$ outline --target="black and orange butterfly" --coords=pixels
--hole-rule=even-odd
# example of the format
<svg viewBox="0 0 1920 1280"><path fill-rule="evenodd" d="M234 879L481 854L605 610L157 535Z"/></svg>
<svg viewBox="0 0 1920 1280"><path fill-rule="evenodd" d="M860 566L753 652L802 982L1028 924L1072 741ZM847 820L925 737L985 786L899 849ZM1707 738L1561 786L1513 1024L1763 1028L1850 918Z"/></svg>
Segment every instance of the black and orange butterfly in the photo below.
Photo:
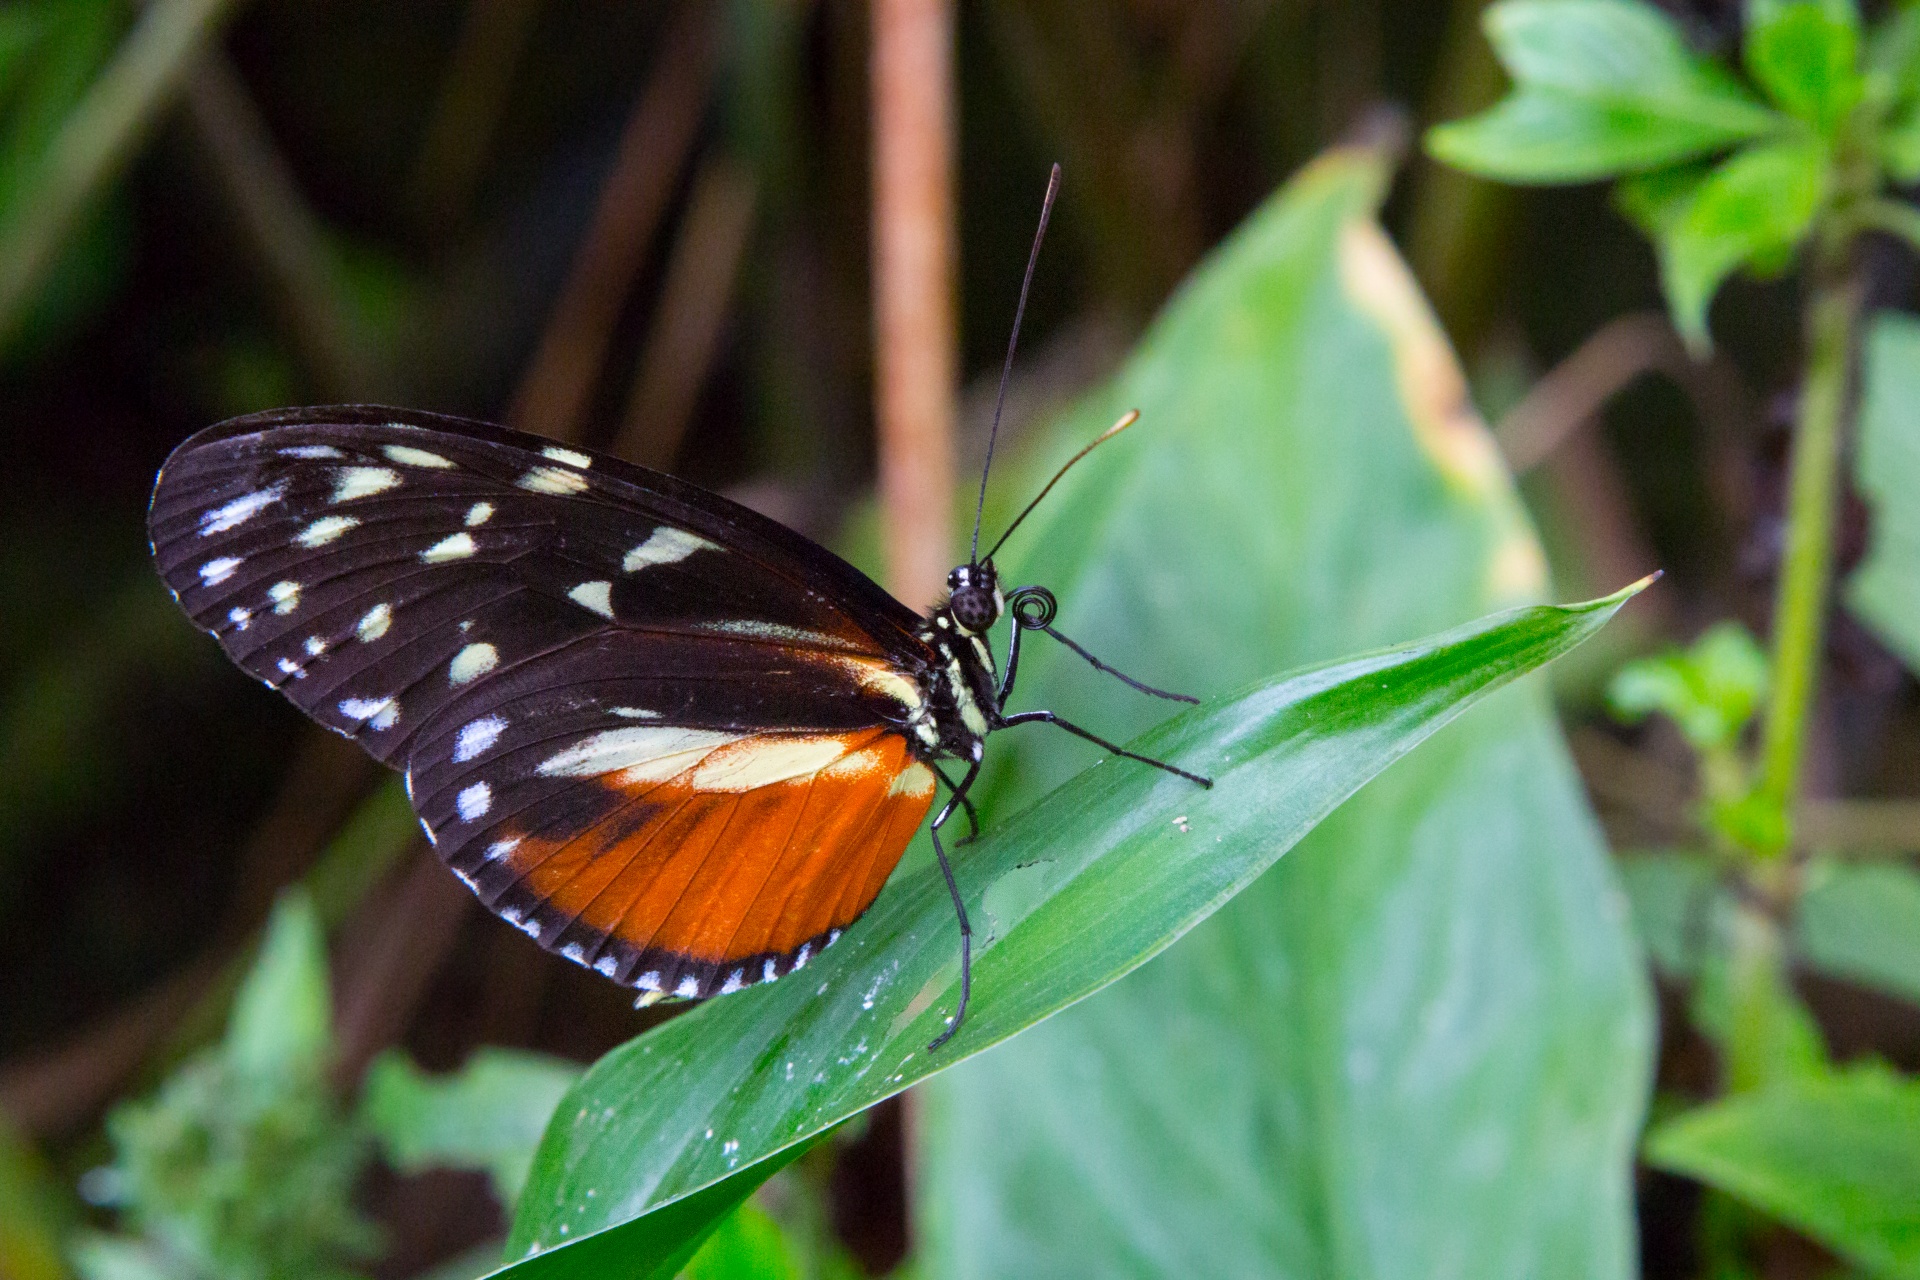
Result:
<svg viewBox="0 0 1920 1280"><path fill-rule="evenodd" d="M959 917L963 957L961 998L938 1046L959 1027L970 991L970 928L939 831L967 798L991 731L1041 720L1203 784L1205 779L1128 752L1046 711L1007 713L1023 630L1043 629L1109 671L1053 628L1054 598L1035 586L1003 596L989 549L953 570L948 599L921 617L820 545L729 500L667 475L502 428L432 414L359 406L286 410L234 419L197 434L174 451L157 480L148 521L157 568L183 608L246 671L404 775L410 800L439 855L489 908L546 947L654 999L707 997L778 979L836 940L872 903L945 783L952 794L933 822L934 845ZM1004 674L998 676L986 633L1009 608L1014 618ZM941 770L944 759L962 762L958 782Z"/></svg>

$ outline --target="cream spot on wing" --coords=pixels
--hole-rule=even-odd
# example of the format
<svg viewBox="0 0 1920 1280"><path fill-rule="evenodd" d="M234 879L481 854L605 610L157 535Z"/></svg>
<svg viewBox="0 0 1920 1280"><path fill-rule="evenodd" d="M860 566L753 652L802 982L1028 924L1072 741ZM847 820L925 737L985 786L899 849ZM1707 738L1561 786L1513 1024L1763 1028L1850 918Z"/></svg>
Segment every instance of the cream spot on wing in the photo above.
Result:
<svg viewBox="0 0 1920 1280"><path fill-rule="evenodd" d="M377 494L402 485L402 476L396 471L386 467L358 466L340 469L336 474L335 483L330 502L339 503Z"/></svg>
<svg viewBox="0 0 1920 1280"><path fill-rule="evenodd" d="M662 781L682 773L722 746L741 740L742 734L664 726L660 727L636 727L599 731L539 763L535 772L545 776L593 776L618 773L620 782L631 785Z"/></svg>
<svg viewBox="0 0 1920 1280"><path fill-rule="evenodd" d="M855 647L848 642L829 634L779 624L757 621L735 620L704 625L701 630L761 640L846 651Z"/></svg>
<svg viewBox="0 0 1920 1280"><path fill-rule="evenodd" d="M399 709L396 699L390 696L378 699L356 698L343 699L339 704L340 713L348 718L365 722L373 729L383 731L392 727L399 720Z"/></svg>
<svg viewBox="0 0 1920 1280"><path fill-rule="evenodd" d="M268 591L268 596L274 603L275 614L283 615L290 614L298 608L302 588L300 583L290 580L284 580L274 584Z"/></svg>
<svg viewBox="0 0 1920 1280"><path fill-rule="evenodd" d="M279 455L305 460L337 459L344 457L343 453L335 447L326 445L286 446L277 450Z"/></svg>
<svg viewBox="0 0 1920 1280"><path fill-rule="evenodd" d="M622 564L623 572L633 572L649 566L676 563L701 550L720 550L719 545L684 530L663 526L658 528L643 542L627 553Z"/></svg>
<svg viewBox="0 0 1920 1280"><path fill-rule="evenodd" d="M629 719L656 719L661 718L661 712L629 706L610 706L605 709L610 714L620 718Z"/></svg>
<svg viewBox="0 0 1920 1280"><path fill-rule="evenodd" d="M243 607L236 607L229 610L228 618L234 629L242 632L248 628L252 615L250 610Z"/></svg>
<svg viewBox="0 0 1920 1280"><path fill-rule="evenodd" d="M358 518L337 515L324 517L310 523L297 534L295 540L298 545L310 549L316 548L332 541L361 523Z"/></svg>
<svg viewBox="0 0 1920 1280"><path fill-rule="evenodd" d="M498 665L498 652L493 644L482 642L467 645L459 651L449 665L450 683L457 685L467 683L492 670Z"/></svg>
<svg viewBox="0 0 1920 1280"><path fill-rule="evenodd" d="M472 822L484 816L491 808L492 799L490 786L485 782L477 782L461 790L456 797L456 808L463 821Z"/></svg>
<svg viewBox="0 0 1920 1280"><path fill-rule="evenodd" d="M282 481L265 489L244 495L203 514L199 532L202 537L230 530L248 521L266 507L284 496L288 482Z"/></svg>
<svg viewBox="0 0 1920 1280"><path fill-rule="evenodd" d="M579 452L556 446L549 446L541 450L541 456L582 469L592 466L592 457Z"/></svg>
<svg viewBox="0 0 1920 1280"><path fill-rule="evenodd" d="M929 767L916 760L897 775L889 789L889 795L906 795L919 797L931 794L936 786L935 775Z"/></svg>
<svg viewBox="0 0 1920 1280"><path fill-rule="evenodd" d="M614 617L610 599L611 581L600 580L581 583L568 592L568 598L583 607L609 619Z"/></svg>
<svg viewBox="0 0 1920 1280"><path fill-rule="evenodd" d="M462 727L457 736L453 758L458 764L470 761L491 748L498 740L508 723L502 716L495 715L475 720Z"/></svg>
<svg viewBox="0 0 1920 1280"><path fill-rule="evenodd" d="M845 743L838 736L826 735L783 737L758 737L712 753L691 776L692 788L710 792L744 792L779 783L812 776L849 754Z"/></svg>
<svg viewBox="0 0 1920 1280"><path fill-rule="evenodd" d="M326 640L319 636L309 636L305 642L305 648L308 655L316 657L324 653L327 648Z"/></svg>
<svg viewBox="0 0 1920 1280"><path fill-rule="evenodd" d="M494 514L495 508L490 502L481 501L474 504L469 508L465 518L465 525L470 528L482 525Z"/></svg>
<svg viewBox="0 0 1920 1280"><path fill-rule="evenodd" d="M372 607L362 617L356 625L356 634L361 642L371 642L378 639L385 634L391 626L392 612L391 606L384 601Z"/></svg>
<svg viewBox="0 0 1920 1280"><path fill-rule="evenodd" d="M477 549L472 535L462 532L447 537L421 553L419 558L425 563L441 563L473 555Z"/></svg>
<svg viewBox="0 0 1920 1280"><path fill-rule="evenodd" d="M924 700L918 685L882 660L849 658L837 660L856 677L864 688L898 702L910 713L917 713L924 708Z"/></svg>
<svg viewBox="0 0 1920 1280"><path fill-rule="evenodd" d="M243 563L242 559L234 557L221 557L202 564L198 571L204 585L216 585L230 578L238 567Z"/></svg>
<svg viewBox="0 0 1920 1280"><path fill-rule="evenodd" d="M392 461L405 465L432 468L452 468L455 464L449 459L426 450L404 445L389 445L383 447L382 452Z"/></svg>
<svg viewBox="0 0 1920 1280"><path fill-rule="evenodd" d="M580 493L589 488L587 478L575 471L557 467L539 466L529 471L516 482L519 487L535 492L564 496Z"/></svg>

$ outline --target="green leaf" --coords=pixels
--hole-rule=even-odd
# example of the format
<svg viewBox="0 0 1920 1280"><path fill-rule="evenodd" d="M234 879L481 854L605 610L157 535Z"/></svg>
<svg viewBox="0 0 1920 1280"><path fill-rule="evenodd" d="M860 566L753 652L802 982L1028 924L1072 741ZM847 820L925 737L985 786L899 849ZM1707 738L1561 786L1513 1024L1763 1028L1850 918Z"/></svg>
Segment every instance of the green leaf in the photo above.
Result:
<svg viewBox="0 0 1920 1280"><path fill-rule="evenodd" d="M1835 863L1817 870L1800 903L1795 922L1795 946L1808 965L1830 976L1857 982L1920 1003L1920 875L1906 865Z"/></svg>
<svg viewBox="0 0 1920 1280"><path fill-rule="evenodd" d="M1744 265L1772 266L1791 255L1810 228L1826 196L1831 161L1823 145L1798 140L1751 147L1719 165L1704 180L1658 244L1663 284L1676 327L1696 354L1710 349L1706 310L1726 277Z"/></svg>
<svg viewBox="0 0 1920 1280"><path fill-rule="evenodd" d="M1637 935L1661 974L1676 980L1690 979L1699 967L1704 949L1711 944L1717 882L1711 859L1688 851L1662 851L1623 855L1619 862L1620 877L1628 899Z"/></svg>
<svg viewBox="0 0 1920 1280"><path fill-rule="evenodd" d="M1754 80L1783 108L1829 136L1862 99L1866 81L1859 63L1861 35L1858 16L1851 5L1808 0L1787 3L1751 0L1744 52L1747 67Z"/></svg>
<svg viewBox="0 0 1920 1280"><path fill-rule="evenodd" d="M930 1275L1627 1275L1633 1259L1630 1167L1647 1086L1651 1027L1643 973L1599 839L1539 681L1475 709L1343 806L1244 893L1146 968L1001 1047L939 1076L922 1091L918 1213L922 1263ZM1375 158L1342 152L1312 166L1256 214L1192 276L1113 384L1047 432L987 526L998 528L1054 466L1127 407L1143 411L1140 425L1084 462L1010 543L1009 580L1046 582L1061 596L1060 627L1130 674L1204 696L1282 662L1313 661L1425 630L1544 590L1539 548L1424 299L1373 219L1382 170ZM1102 730L1143 726L1164 713L1044 641L1024 654L1019 706L1050 706ZM990 751L989 826L1091 757L1073 743L1008 735Z"/></svg>
<svg viewBox="0 0 1920 1280"><path fill-rule="evenodd" d="M683 1280L800 1280L800 1272L777 1221L748 1201L726 1218L682 1271Z"/></svg>
<svg viewBox="0 0 1920 1280"><path fill-rule="evenodd" d="M1583 181L1652 169L1706 155L1775 130L1779 119L1715 63L1691 54L1673 23L1653 7L1628 0L1504 0L1488 8L1484 22L1494 50L1515 81L1515 92L1489 111L1472 119L1440 125L1428 134L1428 147L1437 158L1471 172L1508 181L1549 183Z"/></svg>
<svg viewBox="0 0 1920 1280"><path fill-rule="evenodd" d="M1670 717L1696 751L1730 749L1757 712L1767 689L1767 656L1747 630L1737 622L1724 621L1709 628L1686 650L1673 649L1629 664L1609 683L1608 700L1615 713L1631 723L1657 712Z"/></svg>
<svg viewBox="0 0 1920 1280"><path fill-rule="evenodd" d="M384 1053L369 1069L360 1106L361 1123L379 1140L388 1162L404 1173L438 1167L485 1169L501 1204L509 1209L516 1203L541 1136L560 1099L582 1074L578 1065L532 1052L482 1047L457 1073L436 1078L423 1073L401 1049Z"/></svg>
<svg viewBox="0 0 1920 1280"><path fill-rule="evenodd" d="M1003 1040L1142 964L1240 890L1358 786L1485 693L1574 646L1607 620L1632 591L1587 605L1518 609L1425 641L1279 678L1180 716L1134 742L1132 747L1213 775L1211 791L1127 762L1105 761L966 849L964 879L983 932L975 951L973 1007L956 1037L936 1055L926 1051L950 1011L959 976L951 907L937 872L923 864L896 875L857 929L807 967L806 975L705 1004L605 1056L563 1103L538 1156L509 1241L509 1256L557 1246L665 1205L822 1131L919 1079Z"/></svg>
<svg viewBox="0 0 1920 1280"><path fill-rule="evenodd" d="M1914 671L1920 672L1920 319L1884 311L1872 320L1863 360L1864 393L1854 465L1854 481L1873 512L1869 552L1845 585L1844 598L1849 610Z"/></svg>
<svg viewBox="0 0 1920 1280"><path fill-rule="evenodd" d="M1920 1278L1920 1086L1880 1069L1866 1068L1823 1079L1796 1081L1696 1109L1657 1127L1648 1136L1645 1156L1658 1167L1697 1178L1767 1212L1880 1276Z"/></svg>
<svg viewBox="0 0 1920 1280"><path fill-rule="evenodd" d="M237 994L223 1049L236 1072L266 1080L301 1072L317 1074L331 1049L331 1009L324 940L311 899L303 888L285 891L272 913L258 958Z"/></svg>
<svg viewBox="0 0 1920 1280"><path fill-rule="evenodd" d="M1876 102L1887 107L1912 101L1920 92L1920 5L1900 4L1878 24L1869 37L1867 60L1867 93Z"/></svg>

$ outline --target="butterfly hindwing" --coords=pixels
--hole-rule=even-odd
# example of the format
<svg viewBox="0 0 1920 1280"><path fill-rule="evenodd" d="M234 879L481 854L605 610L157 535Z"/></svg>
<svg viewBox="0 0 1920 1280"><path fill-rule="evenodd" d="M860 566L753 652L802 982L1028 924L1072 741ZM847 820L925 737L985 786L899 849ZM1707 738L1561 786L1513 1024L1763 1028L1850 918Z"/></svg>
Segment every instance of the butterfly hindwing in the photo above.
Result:
<svg viewBox="0 0 1920 1280"><path fill-rule="evenodd" d="M914 674L929 661L913 614L848 565L784 527L672 478L500 429L428 415L353 408L264 415L212 427L176 450L157 485L149 522L158 567L184 608L247 670L408 776L410 795L440 853L493 908L550 947L623 981L674 994L707 994L783 972L866 909L932 800L933 774L907 751L906 726L924 710Z"/></svg>

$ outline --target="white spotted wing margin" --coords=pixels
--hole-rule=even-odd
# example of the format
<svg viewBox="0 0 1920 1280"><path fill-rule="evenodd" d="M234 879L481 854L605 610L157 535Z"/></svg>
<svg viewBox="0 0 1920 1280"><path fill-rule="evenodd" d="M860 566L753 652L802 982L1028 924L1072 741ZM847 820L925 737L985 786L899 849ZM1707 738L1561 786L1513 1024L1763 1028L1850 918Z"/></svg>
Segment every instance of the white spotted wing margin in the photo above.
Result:
<svg viewBox="0 0 1920 1280"><path fill-rule="evenodd" d="M193 436L172 454L156 483L148 522L157 569L183 608L243 669L385 763L407 771L410 795L440 853L496 909L549 947L605 973L612 967L547 910L548 929L527 927L544 903L486 851L507 836L474 843L501 823L598 839L639 824L642 807L580 777L540 772L540 764L607 733L638 726L773 744L775 759L797 739L897 738L918 711L915 689L934 658L916 634L921 619L850 566L796 533L693 485L609 458L480 423L407 411L359 406L285 411L233 420ZM883 784L870 807L897 805ZM845 836L854 846L877 837L865 829ZM860 745L846 759L870 760Z"/></svg>

